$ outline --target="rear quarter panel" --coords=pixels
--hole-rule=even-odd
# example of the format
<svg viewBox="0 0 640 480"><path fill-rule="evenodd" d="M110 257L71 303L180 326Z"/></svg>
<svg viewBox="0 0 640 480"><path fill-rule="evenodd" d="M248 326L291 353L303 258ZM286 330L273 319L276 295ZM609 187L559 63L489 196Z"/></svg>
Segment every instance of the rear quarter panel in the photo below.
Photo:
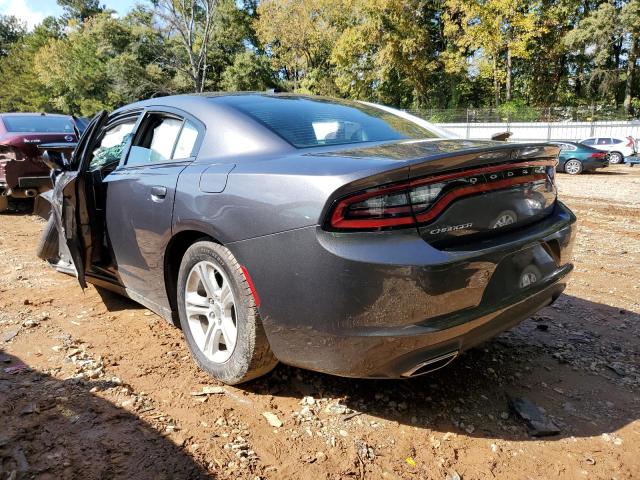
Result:
<svg viewBox="0 0 640 480"><path fill-rule="evenodd" d="M341 157L317 157L310 155L298 154L281 157L264 158L237 158L227 178L224 190L218 193L205 193L201 187L201 177L204 170L217 162L198 162L186 168L179 177L174 209L173 234L185 230L195 230L207 233L222 243L237 241L319 224L326 204L331 195L343 185L363 177L370 177L383 172L384 181L407 179L408 169L389 159L361 159ZM397 167L389 172L390 165ZM219 165L228 165L228 161Z"/></svg>

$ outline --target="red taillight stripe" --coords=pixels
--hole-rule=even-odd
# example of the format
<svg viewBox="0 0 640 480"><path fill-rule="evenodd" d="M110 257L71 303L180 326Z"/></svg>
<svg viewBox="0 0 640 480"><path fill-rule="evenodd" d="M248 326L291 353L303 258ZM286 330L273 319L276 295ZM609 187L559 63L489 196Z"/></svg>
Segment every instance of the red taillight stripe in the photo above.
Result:
<svg viewBox="0 0 640 480"><path fill-rule="evenodd" d="M430 221L438 215L449 205L458 198L478 193L505 188L521 184L531 183L532 181L545 180L547 175L541 174L521 178L506 179L488 183L459 188L449 192L442 197L425 213L416 215L416 218L419 223Z"/></svg>
<svg viewBox="0 0 640 480"><path fill-rule="evenodd" d="M385 186L359 193L341 200L336 204L330 217L330 227L338 229L365 229L395 227L413 225L417 222L423 223L431 220L441 213L445 208L458 198L470 195L546 179L546 174L529 175L513 178L498 180L479 184L460 187L447 193L437 200L426 212L414 215L410 214L405 216L381 218L345 218L345 212L350 205L375 197L381 196L400 191L406 191L408 196L410 190L417 187L477 175L495 173L508 170L542 166L548 167L557 165L557 160L541 160L519 163L514 163L485 167L445 174L431 176ZM395 207L390 207L386 212L390 212Z"/></svg>
<svg viewBox="0 0 640 480"><path fill-rule="evenodd" d="M256 307L260 307L260 299L256 290L253 282L252 279L247 270L243 265L240 265L242 271L247 281L247 283L253 296Z"/></svg>

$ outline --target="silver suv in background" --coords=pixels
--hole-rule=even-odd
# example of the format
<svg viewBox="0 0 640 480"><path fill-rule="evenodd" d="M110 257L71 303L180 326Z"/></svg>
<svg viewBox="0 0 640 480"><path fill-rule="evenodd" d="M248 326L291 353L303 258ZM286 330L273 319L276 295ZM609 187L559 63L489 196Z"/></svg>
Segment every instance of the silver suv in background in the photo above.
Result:
<svg viewBox="0 0 640 480"><path fill-rule="evenodd" d="M579 142L597 149L610 152L609 161L612 164L619 164L624 162L624 158L630 156L635 155L637 151L635 140L630 136L624 138L620 137L601 136L599 137L591 137L584 139Z"/></svg>

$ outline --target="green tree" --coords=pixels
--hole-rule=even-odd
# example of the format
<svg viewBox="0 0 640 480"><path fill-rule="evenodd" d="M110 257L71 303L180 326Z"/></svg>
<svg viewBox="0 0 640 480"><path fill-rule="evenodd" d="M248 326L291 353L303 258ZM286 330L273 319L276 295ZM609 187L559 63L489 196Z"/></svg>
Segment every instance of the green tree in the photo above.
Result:
<svg viewBox="0 0 640 480"><path fill-rule="evenodd" d="M623 32L619 19L619 10L613 3L603 3L578 22L577 26L565 36L564 41L566 46L584 56L587 61L587 68L582 73L587 85L589 96L612 102L615 102L616 92L620 79L619 59L620 53L617 47L617 39L621 38Z"/></svg>
<svg viewBox="0 0 640 480"><path fill-rule="evenodd" d="M352 1L346 0L302 0L296 1L264 0L257 8L258 17L255 23L255 29L259 40L269 54L275 69L279 71L287 83L295 90L329 95L337 93L331 74L331 65L330 60L332 49L347 21Z"/></svg>
<svg viewBox="0 0 640 480"><path fill-rule="evenodd" d="M6 56L11 46L24 36L26 32L26 25L14 16L0 15L0 57Z"/></svg>
<svg viewBox="0 0 640 480"><path fill-rule="evenodd" d="M270 88L274 88L278 86L278 82L270 64L269 59L250 50L247 50L236 55L234 63L225 69L222 77L221 86L224 90L231 91L263 91Z"/></svg>
<svg viewBox="0 0 640 480"><path fill-rule="evenodd" d="M129 17L123 20L112 17L108 14L99 14L90 18L64 37L50 40L37 53L34 60L35 71L39 80L50 91L51 101L58 110L68 113L90 115L101 109L109 109L149 96L165 93L170 87L171 72L166 72L150 61L154 43L156 47L163 48L162 42L147 29L133 29Z"/></svg>
<svg viewBox="0 0 640 480"><path fill-rule="evenodd" d="M537 36L543 35L546 29L538 20L540 5L534 0L446 0L446 24L445 31L459 49L470 49L481 53L491 64L494 88L494 99L497 106L501 101L501 83L504 78L506 102L512 99L513 58L528 59L531 55L530 43Z"/></svg>
<svg viewBox="0 0 640 480"><path fill-rule="evenodd" d="M0 82L3 86L3 92L0 96L0 111L57 111L51 100L51 95L48 89L39 79L35 70L35 57L40 49L52 39L60 38L62 30L58 21L52 17L47 17L41 24L35 27L33 31L23 36L10 47L6 57L0 59Z"/></svg>
<svg viewBox="0 0 640 480"><path fill-rule="evenodd" d="M337 41L332 51L332 60L336 67L336 82L342 94L346 96L373 100L404 107L419 107L439 105L450 96L442 90L447 80L440 54L445 48L438 11L441 4L438 0L369 0L356 2L351 12L353 19Z"/></svg>
<svg viewBox="0 0 640 480"><path fill-rule="evenodd" d="M636 66L638 58L638 51L640 47L640 0L632 0L622 8L620 18L628 40L626 73L624 97L624 106L625 110L628 114L632 113L633 98L635 92L637 97L637 90L634 90L634 85L636 81Z"/></svg>
<svg viewBox="0 0 640 480"><path fill-rule="evenodd" d="M74 19L81 23L93 16L101 13L105 11L105 7L99 4L99 0L57 0L58 5L62 7L65 13L64 14L63 19L67 21Z"/></svg>

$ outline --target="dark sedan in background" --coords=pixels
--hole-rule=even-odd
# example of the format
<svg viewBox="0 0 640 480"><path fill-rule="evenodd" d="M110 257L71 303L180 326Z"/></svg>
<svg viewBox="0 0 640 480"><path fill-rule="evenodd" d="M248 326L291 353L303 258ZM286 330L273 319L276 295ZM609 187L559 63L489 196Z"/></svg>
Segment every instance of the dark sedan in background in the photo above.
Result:
<svg viewBox="0 0 640 480"><path fill-rule="evenodd" d="M77 141L78 132L81 132L86 124L82 119L76 119L71 116L39 113L2 113L0 117L0 212L8 207L8 198L20 198L33 197L51 187L51 183L49 175L50 169L42 160L42 152L38 147L43 144L58 143L63 154L70 155Z"/></svg>
<svg viewBox="0 0 640 480"><path fill-rule="evenodd" d="M296 366L349 377L397 378L418 376L448 364L461 352L514 325L558 299L573 268L571 254L576 229L574 216L556 197L554 177L559 147L547 144L521 144L441 138L441 133L427 122L387 107L308 96L248 93L188 95L151 99L95 116L79 143L70 164L60 163L52 198L52 214L39 254L62 271L76 274L83 288L86 281L125 294L169 320L179 321L195 361L222 382L239 383L266 373L279 361Z"/></svg>
<svg viewBox="0 0 640 480"><path fill-rule="evenodd" d="M609 155L608 153L580 143L567 141L553 141L551 143L560 147L559 160L557 170L568 174L575 175L585 172L592 172L600 168L605 168L609 166Z"/></svg>

